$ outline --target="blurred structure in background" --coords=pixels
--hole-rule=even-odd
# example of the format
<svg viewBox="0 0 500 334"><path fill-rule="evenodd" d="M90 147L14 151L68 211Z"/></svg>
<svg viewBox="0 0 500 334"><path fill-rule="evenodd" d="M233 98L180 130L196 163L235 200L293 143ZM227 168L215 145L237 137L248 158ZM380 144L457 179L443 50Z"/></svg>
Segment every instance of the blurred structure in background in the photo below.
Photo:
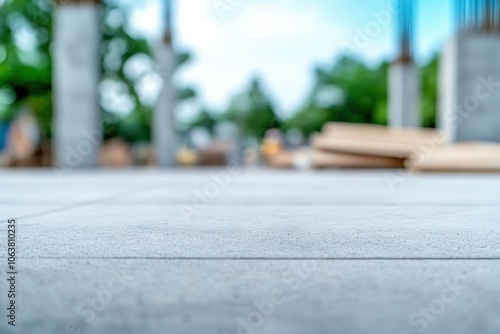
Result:
<svg viewBox="0 0 500 334"><path fill-rule="evenodd" d="M372 64L364 58L365 53L376 52L376 48L357 54L345 51L336 55L331 62L319 64L314 68L310 90L295 110L288 110L277 100L267 73L247 73L248 84L242 87L217 87L227 99L227 105L207 105L206 95L173 78L191 58L190 52L181 52L183 34L172 34L173 20L185 23L182 2L163 0L164 12L158 13L163 19L151 25L150 1L106 0L0 0L0 166L53 166L68 169L93 166L120 167L155 164L159 166L220 165L230 162L257 165L268 163L281 166L344 167L375 166L400 167L402 157L382 156L382 161L370 148L377 139L380 146L386 145L380 138L399 142L406 140L390 137L395 133L419 133L419 126L436 127L436 108L440 107L439 124L450 141L479 140L500 142L500 114L496 109L500 99L500 0L455 1L455 34L442 55L429 53L427 63L419 65L415 58L415 7L426 7L416 0L397 0L396 38L398 54L392 64L382 58L380 63ZM375 137L358 139L357 132L372 133L371 127L333 127L346 130L349 138L338 138L325 130L330 122L378 124L373 129L389 124L391 129L374 130ZM224 62L217 52L221 48L199 52L195 67L206 61ZM317 146L316 131L328 142L328 149ZM193 44L206 42L200 34L192 34ZM440 100L438 104L438 67L440 58ZM236 57L236 65L244 67L245 59ZM284 78L289 76L287 64L281 71ZM387 24L395 11L386 10ZM300 0L312 8L320 4ZM360 14L346 7L352 16ZM301 153L297 160L293 156L295 151ZM353 151L347 144L363 152Z"/></svg>
<svg viewBox="0 0 500 334"><path fill-rule="evenodd" d="M421 93L420 86L420 75L418 66L415 64L413 55L414 51L413 37L414 25L414 0L398 0L398 12L396 29L398 49L398 57L394 63L389 66L388 109L388 121L390 126L395 128L408 127L418 127L422 126L422 120L420 106Z"/></svg>
<svg viewBox="0 0 500 334"><path fill-rule="evenodd" d="M53 134L54 160L56 164L62 164L71 168L86 167L96 167L99 163L99 152L102 139L102 129L98 87L100 82L100 45L101 41L100 24L100 11L99 0L57 0L54 25L54 43L53 79L55 103L53 122Z"/></svg>
<svg viewBox="0 0 500 334"><path fill-rule="evenodd" d="M440 96L438 125L444 132L447 141L454 142L475 140L500 142L500 60L500 0L455 0L455 21L456 33L445 47L441 58L440 81Z"/></svg>
<svg viewBox="0 0 500 334"><path fill-rule="evenodd" d="M174 108L175 110L176 91L172 81L172 77L176 67L176 55L173 49L172 40L172 12L171 8L172 4L172 0L164 0L165 20L165 25L164 38L157 51L157 64L159 68L159 73L163 81L163 85L156 108L155 108L152 127L152 133L157 165L162 166L174 166L176 163L176 158L178 147L178 138L175 123Z"/></svg>

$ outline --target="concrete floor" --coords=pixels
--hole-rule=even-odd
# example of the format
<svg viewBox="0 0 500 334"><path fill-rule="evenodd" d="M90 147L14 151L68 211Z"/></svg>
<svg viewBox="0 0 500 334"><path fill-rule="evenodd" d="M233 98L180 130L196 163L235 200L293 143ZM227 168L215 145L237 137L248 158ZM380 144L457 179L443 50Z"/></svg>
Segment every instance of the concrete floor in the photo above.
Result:
<svg viewBox="0 0 500 334"><path fill-rule="evenodd" d="M395 172L339 171L304 172L251 170L192 170L68 171L63 175L49 169L34 171L24 170L0 171L0 333L264 333L500 333L500 175L399 174ZM6 264L7 218L17 218L17 316L15 329L7 325Z"/></svg>

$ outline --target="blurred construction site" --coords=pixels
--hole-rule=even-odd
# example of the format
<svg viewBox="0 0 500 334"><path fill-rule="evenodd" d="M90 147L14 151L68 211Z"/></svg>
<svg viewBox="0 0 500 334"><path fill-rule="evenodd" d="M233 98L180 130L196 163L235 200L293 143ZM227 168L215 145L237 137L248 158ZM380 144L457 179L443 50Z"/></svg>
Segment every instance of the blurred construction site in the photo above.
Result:
<svg viewBox="0 0 500 334"><path fill-rule="evenodd" d="M156 0L135 2L123 0L1 0L0 6L0 167L53 167L59 169L144 166L174 167L233 164L279 168L405 168L412 171L500 172L500 20L500 0L457 0L423 4L417 0L374 1L368 5L363 1L321 3L300 0L283 7L279 15L259 15L274 6L263 1L186 1ZM265 54L268 31L278 31L297 45L275 39L274 48L279 54ZM340 17L359 17L359 21L331 27L314 19L319 12L327 23ZM296 12L303 12L303 19L294 26L278 25ZM238 39L229 37L229 30L241 26L246 19L255 23L251 30L231 30ZM301 46L301 37L318 41L317 47ZM304 77L293 74L301 62L310 65L301 69ZM425 43L435 33L438 37L432 47ZM225 48L237 55L229 60ZM247 54L244 45L252 47L254 54ZM220 66L217 72L207 59Z"/></svg>

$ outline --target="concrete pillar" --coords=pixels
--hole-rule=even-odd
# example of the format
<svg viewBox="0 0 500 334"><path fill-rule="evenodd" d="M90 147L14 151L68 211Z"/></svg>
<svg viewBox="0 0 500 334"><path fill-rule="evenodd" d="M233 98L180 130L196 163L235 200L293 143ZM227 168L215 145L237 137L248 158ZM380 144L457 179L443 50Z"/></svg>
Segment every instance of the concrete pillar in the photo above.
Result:
<svg viewBox="0 0 500 334"><path fill-rule="evenodd" d="M178 141L175 123L175 117L174 112L176 96L175 88L172 81L172 77L176 66L176 56L171 44L169 35L166 35L166 41L159 46L156 53L160 74L163 80L163 85L159 100L154 112L152 131L156 154L157 165L166 167L175 165L178 145Z"/></svg>
<svg viewBox="0 0 500 334"><path fill-rule="evenodd" d="M388 122L390 127L398 128L411 127L422 127L420 107L420 80L418 67L413 63L396 62L390 65L389 72L389 80L388 95L389 109Z"/></svg>
<svg viewBox="0 0 500 334"><path fill-rule="evenodd" d="M98 99L98 92L100 73L100 31L99 6L96 1L88 0L73 1L61 0L56 9L54 21L54 38L53 85L55 109L53 119L53 130L54 164L72 168L93 167L98 165L99 151L102 138L102 131L101 116Z"/></svg>
<svg viewBox="0 0 500 334"><path fill-rule="evenodd" d="M443 132L448 142L472 141L491 141L500 142L500 37L493 35L479 35L454 38L445 46L441 59L439 78L438 126Z"/></svg>

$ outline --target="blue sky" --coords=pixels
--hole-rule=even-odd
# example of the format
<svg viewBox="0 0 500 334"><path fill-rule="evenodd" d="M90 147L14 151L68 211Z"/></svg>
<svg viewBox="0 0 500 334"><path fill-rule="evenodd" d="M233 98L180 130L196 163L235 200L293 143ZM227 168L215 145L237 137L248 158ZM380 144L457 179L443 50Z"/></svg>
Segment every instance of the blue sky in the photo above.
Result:
<svg viewBox="0 0 500 334"><path fill-rule="evenodd" d="M370 64L376 64L385 59L393 59L395 52L394 23L395 17L390 10L393 1L387 0L174 0L175 47L193 52L194 60L177 74L177 80L182 83L189 83L197 88L200 96L199 102L181 107L192 113L202 105L217 110L223 110L233 95L244 90L253 74L260 76L278 108L287 115L300 107L313 84L312 68L318 64L330 64L346 47L357 53ZM419 0L416 12L416 54L418 62L425 62L433 54L439 51L451 35L452 25L452 0ZM161 0L148 0L135 10L130 22L134 30L145 36L154 44L159 42L161 31ZM231 9L224 12L217 10L225 5Z"/></svg>

